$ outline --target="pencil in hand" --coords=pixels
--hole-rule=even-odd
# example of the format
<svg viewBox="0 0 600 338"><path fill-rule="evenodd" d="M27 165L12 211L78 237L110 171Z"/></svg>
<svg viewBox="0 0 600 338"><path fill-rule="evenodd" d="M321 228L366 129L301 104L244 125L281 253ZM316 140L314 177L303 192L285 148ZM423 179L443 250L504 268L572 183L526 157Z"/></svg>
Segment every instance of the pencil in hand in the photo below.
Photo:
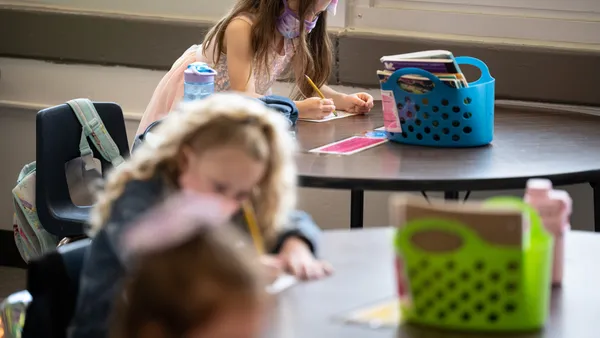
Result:
<svg viewBox="0 0 600 338"><path fill-rule="evenodd" d="M264 241L257 223L256 218L253 207L249 201L243 202L243 209L247 224L248 224L249 231L255 247L258 254L260 255L264 255L266 251L265 248Z"/></svg>
<svg viewBox="0 0 600 338"><path fill-rule="evenodd" d="M321 99L325 99L325 97L318 87L316 85L308 75L305 75L306 80ZM333 112L334 116L337 116L337 112L334 110Z"/></svg>

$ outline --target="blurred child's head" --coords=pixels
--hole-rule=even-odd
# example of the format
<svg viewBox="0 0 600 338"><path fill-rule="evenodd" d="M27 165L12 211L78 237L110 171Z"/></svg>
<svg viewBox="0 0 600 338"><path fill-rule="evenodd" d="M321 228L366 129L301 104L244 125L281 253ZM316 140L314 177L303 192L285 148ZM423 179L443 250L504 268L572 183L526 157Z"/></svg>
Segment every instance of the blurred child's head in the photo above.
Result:
<svg viewBox="0 0 600 338"><path fill-rule="evenodd" d="M112 201L119 197L127 181L149 179L158 172L165 175L168 181L178 189L219 195L227 201L233 209L239 208L241 202L250 198L255 206L259 223L267 239L271 236L276 224L280 224L295 201L295 143L289 132L289 122L281 115L271 110L260 101L234 94L215 94L206 99L182 106L181 111L172 112L153 132L162 140L158 145L145 144L128 161L119 167L109 176L104 193L100 196L91 224L97 229L103 226L110 211Z"/></svg>
<svg viewBox="0 0 600 338"><path fill-rule="evenodd" d="M123 244L131 269L125 283L124 292L117 301L117 310L113 317L112 338L174 338L178 337L221 338L257 338L262 330L267 302L264 280L259 267L257 255L247 246L243 245L240 236L229 226L216 223L219 219L205 213L213 213L214 202L205 203L179 198L150 213L125 234ZM157 236L157 231L161 231L166 236ZM169 229L174 229L174 236L168 233Z"/></svg>
<svg viewBox="0 0 600 338"><path fill-rule="evenodd" d="M298 90L294 94L294 98L301 98L303 94L310 96L313 91L312 87L305 81L304 74L308 75L315 83L319 87L325 84L329 78L332 71L333 56L332 44L327 31L327 19L328 11L335 13L335 6L338 0L238 0L233 9L210 30L203 41L204 53L206 53L210 44L215 44L213 59L217 63L221 57L221 51L225 51L224 44L225 30L231 21L241 14L250 13L256 16L252 27L251 44L255 62L254 67L260 72L268 73L273 61L270 57L275 46L275 40L278 34L294 39L296 48L293 60L294 76Z"/></svg>

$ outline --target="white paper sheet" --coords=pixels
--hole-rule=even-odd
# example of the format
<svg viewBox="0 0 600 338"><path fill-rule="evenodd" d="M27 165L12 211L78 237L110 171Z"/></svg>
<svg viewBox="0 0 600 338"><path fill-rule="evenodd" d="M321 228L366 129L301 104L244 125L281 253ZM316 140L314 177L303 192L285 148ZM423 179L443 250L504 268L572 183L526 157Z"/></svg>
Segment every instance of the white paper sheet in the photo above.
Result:
<svg viewBox="0 0 600 338"><path fill-rule="evenodd" d="M339 119L356 115L357 114L353 114L341 111L337 111L337 116L336 116L332 113L324 118L320 120L299 118L299 120L303 121L320 123L321 122L327 122L332 120Z"/></svg>
<svg viewBox="0 0 600 338"><path fill-rule="evenodd" d="M298 282L297 278L291 275L287 274L283 274L274 281L271 285L267 286L267 292L271 294L277 294L293 286L298 283Z"/></svg>

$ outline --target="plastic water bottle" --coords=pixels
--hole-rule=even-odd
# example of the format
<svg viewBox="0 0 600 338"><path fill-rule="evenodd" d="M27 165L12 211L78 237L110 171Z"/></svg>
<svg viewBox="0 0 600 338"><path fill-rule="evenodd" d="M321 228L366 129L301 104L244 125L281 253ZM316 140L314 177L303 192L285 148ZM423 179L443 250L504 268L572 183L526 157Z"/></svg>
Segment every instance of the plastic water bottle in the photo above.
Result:
<svg viewBox="0 0 600 338"><path fill-rule="evenodd" d="M196 62L189 65L188 67L184 72L184 96L183 100L187 102L202 99L214 93L214 80L217 73L205 63L201 62Z"/></svg>
<svg viewBox="0 0 600 338"><path fill-rule="evenodd" d="M546 229L553 235L555 240L554 245L553 271L552 276L552 284L558 286L562 284L564 264L564 237L566 233L570 228L570 223L569 219L572 211L572 199L566 191L560 190L554 190L551 181L546 179L530 179L527 183L525 195L525 201L537 210Z"/></svg>

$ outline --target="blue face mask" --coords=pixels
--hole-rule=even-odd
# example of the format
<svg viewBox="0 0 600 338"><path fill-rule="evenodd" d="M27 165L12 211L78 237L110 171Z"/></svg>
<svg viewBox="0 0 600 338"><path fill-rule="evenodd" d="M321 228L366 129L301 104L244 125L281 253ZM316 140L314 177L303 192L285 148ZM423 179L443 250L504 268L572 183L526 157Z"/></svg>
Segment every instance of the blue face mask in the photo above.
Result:
<svg viewBox="0 0 600 338"><path fill-rule="evenodd" d="M284 4L285 8L283 14L278 18L277 27L278 31L286 38L294 39L300 36L300 20L297 14L289 8L288 4L286 0L282 0ZM316 26L318 20L318 16L312 21L304 20L304 25L307 33L310 33Z"/></svg>

